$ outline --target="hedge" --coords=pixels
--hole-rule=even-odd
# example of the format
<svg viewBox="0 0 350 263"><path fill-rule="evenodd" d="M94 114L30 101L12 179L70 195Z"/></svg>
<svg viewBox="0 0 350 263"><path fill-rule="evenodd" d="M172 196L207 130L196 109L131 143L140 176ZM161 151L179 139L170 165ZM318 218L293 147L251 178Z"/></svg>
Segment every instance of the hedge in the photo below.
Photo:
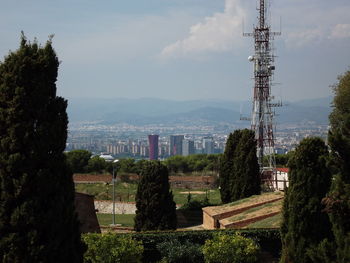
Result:
<svg viewBox="0 0 350 263"><path fill-rule="evenodd" d="M151 232L129 233L124 233L120 235L131 235L136 240L141 241L144 247L143 258L143 262L156 262L161 260L161 253L157 249L157 245L166 241L175 239L181 242L188 242L196 244L204 245L205 241L212 238L217 233L224 233L229 235L233 235L237 232L241 233L242 236L253 239L260 247L262 251L268 252L277 258L280 256L281 246L281 239L279 229L241 229L237 230L231 229L227 229L223 230L204 230L182 231L173 231Z"/></svg>
<svg viewBox="0 0 350 263"><path fill-rule="evenodd" d="M238 232L243 236L254 240L259 246L261 250L270 253L274 258L279 258L281 250L281 239L279 229L240 229L236 230L232 229L224 229L222 230L202 230L180 231L163 231L123 233L114 234L116 238L124 237L127 239L134 239L139 245L142 242L143 247L142 262L159 262L162 257L158 248L161 243L167 242L170 240L175 240L181 243L188 243L204 245L206 240L213 239L215 235L220 234L234 235ZM94 234L92 238L104 237L100 234ZM107 248L108 244L106 244Z"/></svg>

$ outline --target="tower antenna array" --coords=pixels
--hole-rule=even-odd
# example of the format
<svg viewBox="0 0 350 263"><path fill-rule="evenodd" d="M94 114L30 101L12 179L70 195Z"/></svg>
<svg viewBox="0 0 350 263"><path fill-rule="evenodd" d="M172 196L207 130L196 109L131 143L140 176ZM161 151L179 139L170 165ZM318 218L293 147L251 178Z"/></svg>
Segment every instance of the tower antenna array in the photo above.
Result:
<svg viewBox="0 0 350 263"><path fill-rule="evenodd" d="M275 172L274 141L274 115L273 107L277 107L282 106L282 104L273 102L274 97L271 94L271 89L274 71L275 70L274 61L275 56L273 54L272 42L275 36L281 35L281 32L270 32L271 27L267 19L268 4L268 0L259 0L257 8L258 12L258 23L254 28L253 33L243 33L243 36L254 37L254 47L255 51L254 55L248 58L254 65L254 81L253 104L251 118L251 128L255 133L255 137L257 141L257 155L260 168L262 182L267 184L269 187L274 188L273 179Z"/></svg>

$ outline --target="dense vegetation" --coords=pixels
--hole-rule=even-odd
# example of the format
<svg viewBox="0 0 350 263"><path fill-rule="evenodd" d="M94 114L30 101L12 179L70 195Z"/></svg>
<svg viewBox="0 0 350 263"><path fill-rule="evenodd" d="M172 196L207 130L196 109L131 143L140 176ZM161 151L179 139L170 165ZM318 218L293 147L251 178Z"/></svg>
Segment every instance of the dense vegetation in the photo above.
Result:
<svg viewBox="0 0 350 263"><path fill-rule="evenodd" d="M215 251L215 255L227 253L230 255L230 262L251 262L246 260L250 257L242 257L242 252L254 251L254 253L249 253L250 256L259 257L255 252L258 252L255 243L259 246L260 250L268 253L275 258L279 255L281 245L280 240L280 235L278 230L263 229L259 230L238 230L230 229L228 230L218 230L186 231L139 232L114 235L110 235L109 238L104 240L105 244L102 246L105 248L112 247L109 243L113 244L115 242L111 239L127 239L129 243L130 238L136 241L141 242L143 247L142 262L194 262L199 263L203 262L204 256L207 252L203 252L203 246L207 241L208 243L207 248L211 247L211 244L215 245L219 250ZM96 242L102 242L95 239L102 239L104 235L90 234L86 234L83 239L86 240L86 236L91 240L96 240ZM225 242L208 242L209 240L217 239L219 236L225 236ZM121 254L125 249L125 245L119 246L114 246L115 254L120 254L116 251L121 250ZM95 246L94 251L96 252L95 257L106 253L104 249L98 250ZM135 254L138 255L140 250L137 246L131 245L129 251L135 248ZM186 256L194 261L185 260ZM236 251L231 249L236 247ZM90 251L90 244L88 242L89 249ZM91 245L94 246L94 241ZM90 253L85 254L90 256ZM253 249L247 249L248 247ZM130 262L136 262L131 260Z"/></svg>
<svg viewBox="0 0 350 263"><path fill-rule="evenodd" d="M180 155L170 157L164 161L161 161L167 166L169 173L187 173L209 171L213 172L218 171L220 154L195 154L197 155L183 156L178 156ZM106 172L111 173L112 171L111 163L104 160L104 159L97 156L92 157L92 153L86 150L73 150L66 153L68 163L73 173L99 173ZM132 158L123 158L119 159L118 170L121 173L131 173L140 174L143 166L148 160L136 160Z"/></svg>
<svg viewBox="0 0 350 263"><path fill-rule="evenodd" d="M261 190L261 184L258 161L256 154L256 142L254 132L245 128L244 130L237 130L230 134L227 141L224 154L221 159L220 164L220 187L222 202L225 203L232 202L256 194L260 194Z"/></svg>
<svg viewBox="0 0 350 263"><path fill-rule="evenodd" d="M56 84L59 62L50 40L42 47L37 42L29 43L22 34L20 48L16 51L10 53L0 65L0 236L0 262L81 262L84 247L80 239L79 226L74 209L74 184L63 153L66 145L68 120L66 112L67 102L61 97L56 96Z"/></svg>
<svg viewBox="0 0 350 263"><path fill-rule="evenodd" d="M283 248L281 262L294 262L303 263L312 262L312 255L315 249L321 241L327 238L331 240L332 236L328 215L322 211L321 201L329 190L331 179L331 175L329 170L326 165L328 157L328 149L324 142L319 138L308 138L301 141L289 163L290 171L289 178L289 187L285 197L283 211L283 221L281 229Z"/></svg>
<svg viewBox="0 0 350 263"><path fill-rule="evenodd" d="M233 235L224 234L220 234L214 235L213 239L206 240L206 241L203 247L203 252L206 263L253 263L257 262L257 256L259 251L259 247L255 244L253 240L245 237L239 234L238 232Z"/></svg>
<svg viewBox="0 0 350 263"><path fill-rule="evenodd" d="M168 168L169 172L175 173L179 172L186 173L190 172L213 171L218 171L219 165L220 154L195 154L197 155L182 156L178 156L180 155L170 157L164 161L165 164Z"/></svg>
<svg viewBox="0 0 350 263"><path fill-rule="evenodd" d="M350 262L350 70L343 75L339 77L339 81L334 88L335 95L333 103L333 110L330 116L330 127L328 140L331 151L329 156L328 149L320 139L307 139L301 142L289 163L291 170L290 177L290 187L287 192L283 210L284 220L281 230L282 236L283 249L281 262L314 262L341 263Z"/></svg>
<svg viewBox="0 0 350 263"><path fill-rule="evenodd" d="M331 128L329 132L328 139L332 151L331 154L331 168L334 175L334 179L332 182L332 187L330 192L324 200L324 202L332 224L332 230L335 236L336 250L336 262L341 263L350 262L350 71L347 71L345 74L339 77L339 81L334 89L335 95L333 103L333 111L330 116L330 122Z"/></svg>
<svg viewBox="0 0 350 263"><path fill-rule="evenodd" d="M176 213L176 205L173 199L173 195L170 189L168 178L168 170L160 161L147 161L143 167L141 173L141 179L138 185L136 196L136 214L134 227L136 231L157 230L176 229L177 224Z"/></svg>
<svg viewBox="0 0 350 263"><path fill-rule="evenodd" d="M83 236L83 240L87 246L87 250L84 255L84 263L96 263L100 262L107 263L112 263L116 262L125 263L136 263L141 262L143 250L142 242L132 239L131 236L121 236L110 233L104 234L95 234L91 233Z"/></svg>

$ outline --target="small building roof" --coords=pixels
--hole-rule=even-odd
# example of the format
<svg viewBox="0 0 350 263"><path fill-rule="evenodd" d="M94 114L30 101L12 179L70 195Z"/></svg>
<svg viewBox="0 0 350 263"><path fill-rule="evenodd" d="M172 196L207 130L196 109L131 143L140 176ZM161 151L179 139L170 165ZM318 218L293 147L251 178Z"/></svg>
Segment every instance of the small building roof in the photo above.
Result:
<svg viewBox="0 0 350 263"><path fill-rule="evenodd" d="M287 173L289 173L289 168L276 168L276 171Z"/></svg>

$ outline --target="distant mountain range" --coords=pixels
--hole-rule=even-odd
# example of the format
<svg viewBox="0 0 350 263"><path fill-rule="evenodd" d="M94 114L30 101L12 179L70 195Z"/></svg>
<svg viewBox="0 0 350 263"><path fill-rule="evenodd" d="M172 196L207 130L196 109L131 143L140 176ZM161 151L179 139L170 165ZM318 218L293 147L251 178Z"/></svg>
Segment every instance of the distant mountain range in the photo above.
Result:
<svg viewBox="0 0 350 263"><path fill-rule="evenodd" d="M252 107L250 102L246 101L208 100L179 101L150 98L132 99L121 98L109 99L73 98L68 100L68 112L70 122L93 121L98 121L105 124L126 123L137 125L154 124L159 124L194 123L198 122L211 124L220 123L225 123L236 124L240 122L240 116L242 111L245 116L249 116ZM304 100L293 102L286 102L284 106L276 109L277 116L276 117L277 123L281 123L285 124L294 123L313 122L317 124L328 124L328 116L331 110L331 105L332 97L327 97L318 99Z"/></svg>

